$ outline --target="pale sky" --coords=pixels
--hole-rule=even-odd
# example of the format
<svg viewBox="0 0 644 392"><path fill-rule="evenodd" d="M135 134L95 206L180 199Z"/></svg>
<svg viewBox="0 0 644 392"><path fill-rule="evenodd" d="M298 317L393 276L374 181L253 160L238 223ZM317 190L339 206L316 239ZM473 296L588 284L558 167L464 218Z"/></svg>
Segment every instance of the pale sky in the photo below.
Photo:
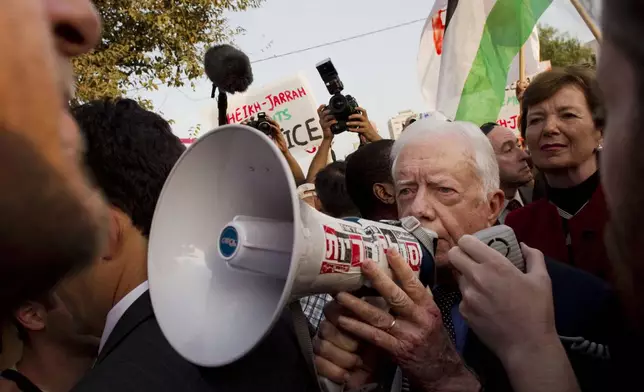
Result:
<svg viewBox="0 0 644 392"><path fill-rule="evenodd" d="M328 102L329 96L314 66L327 57L331 58L345 86L344 94L352 94L375 122L384 138L388 136L387 120L401 111L409 109L419 112L425 111L416 71L416 58L424 20L404 27L309 51L253 64L254 81L253 86L258 87L301 71L305 72L319 105ZM427 17L433 5L433 0L328 0L322 1L300 0L266 0L261 8L247 12L230 14L231 25L244 27L246 33L236 38L234 43L246 53L252 61L373 31ZM215 101L210 99L211 83L204 77L196 82L195 91L188 86L179 89L162 87L157 92L145 92L140 95L153 101L156 110L166 118L174 120L173 131L180 137L188 137L189 129L197 124L206 125L204 115L208 105L216 105ZM555 0L540 21L565 31L585 42L592 40L592 35L568 0ZM337 138L334 147L339 159L351 152L356 135L347 133Z"/></svg>

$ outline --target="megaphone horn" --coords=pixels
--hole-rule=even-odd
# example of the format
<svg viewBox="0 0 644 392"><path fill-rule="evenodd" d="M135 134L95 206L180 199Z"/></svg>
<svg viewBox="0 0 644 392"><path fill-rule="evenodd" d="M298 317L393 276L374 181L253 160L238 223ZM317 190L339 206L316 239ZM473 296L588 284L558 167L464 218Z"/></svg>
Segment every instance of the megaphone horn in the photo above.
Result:
<svg viewBox="0 0 644 392"><path fill-rule="evenodd" d="M252 350L270 330L290 302L311 294L354 291L368 284L361 273L360 266L365 259L372 259L391 275L385 253L394 246L418 274L423 270L433 272L433 254L437 236L429 233L429 246L423 247L418 239L403 227L359 219L352 221L334 219L317 211L298 199L291 172L282 154L270 139L261 132L243 125L225 125L205 134L185 152L173 169L160 196L152 223L148 255L148 272L152 305L161 329L173 348L189 361L201 366L216 367L232 363Z"/></svg>

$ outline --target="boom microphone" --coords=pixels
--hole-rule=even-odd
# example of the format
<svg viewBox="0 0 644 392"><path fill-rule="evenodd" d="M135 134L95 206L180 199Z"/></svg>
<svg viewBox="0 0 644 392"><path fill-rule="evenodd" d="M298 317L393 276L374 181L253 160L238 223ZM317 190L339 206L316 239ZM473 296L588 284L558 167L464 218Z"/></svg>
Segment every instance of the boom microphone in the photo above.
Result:
<svg viewBox="0 0 644 392"><path fill-rule="evenodd" d="M246 91L253 81L253 77L252 70L248 56L241 51L230 45L225 44L212 47L206 52L204 62L205 73L215 86L224 92L232 94Z"/></svg>
<svg viewBox="0 0 644 392"><path fill-rule="evenodd" d="M252 70L248 56L239 50L227 44L212 46L205 54L204 63L205 72L208 77L213 83L211 98L215 98L215 90L219 88L218 101L218 121L219 125L224 125L228 123L227 118L227 110L228 102L226 93L230 93L245 92L253 81Z"/></svg>

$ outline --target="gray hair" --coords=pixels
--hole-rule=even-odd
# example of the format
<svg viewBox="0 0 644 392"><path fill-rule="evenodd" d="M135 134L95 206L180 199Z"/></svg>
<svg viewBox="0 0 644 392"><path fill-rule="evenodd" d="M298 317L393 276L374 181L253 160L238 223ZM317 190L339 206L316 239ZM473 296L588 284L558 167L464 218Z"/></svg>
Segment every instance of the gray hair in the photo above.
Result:
<svg viewBox="0 0 644 392"><path fill-rule="evenodd" d="M447 122L429 118L417 121L406 128L406 129L392 147L391 158L393 163L392 168L393 175L395 181L395 169L398 157L404 148L409 144L419 141L420 139L427 140L440 136L450 134L456 134L462 136L466 140L480 180L484 198L486 200L489 194L498 190L500 186L500 181L499 168L494 151L490 142L478 127L471 123L467 122Z"/></svg>

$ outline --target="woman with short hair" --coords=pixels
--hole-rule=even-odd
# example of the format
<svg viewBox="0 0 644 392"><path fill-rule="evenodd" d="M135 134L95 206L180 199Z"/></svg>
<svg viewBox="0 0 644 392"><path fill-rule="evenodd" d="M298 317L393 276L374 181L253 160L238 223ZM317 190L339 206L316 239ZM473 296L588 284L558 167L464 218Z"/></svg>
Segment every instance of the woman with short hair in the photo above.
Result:
<svg viewBox="0 0 644 392"><path fill-rule="evenodd" d="M603 102L596 81L594 71L587 67L576 66L551 70L538 75L524 92L523 100L521 126L535 166L543 173L546 183L546 197L512 213L506 218L506 224L514 229L519 240L541 251L547 256L585 270L601 278L611 279L611 272L604 244L603 231L608 218L606 205L599 177L598 153L602 150L602 133L605 118Z"/></svg>

